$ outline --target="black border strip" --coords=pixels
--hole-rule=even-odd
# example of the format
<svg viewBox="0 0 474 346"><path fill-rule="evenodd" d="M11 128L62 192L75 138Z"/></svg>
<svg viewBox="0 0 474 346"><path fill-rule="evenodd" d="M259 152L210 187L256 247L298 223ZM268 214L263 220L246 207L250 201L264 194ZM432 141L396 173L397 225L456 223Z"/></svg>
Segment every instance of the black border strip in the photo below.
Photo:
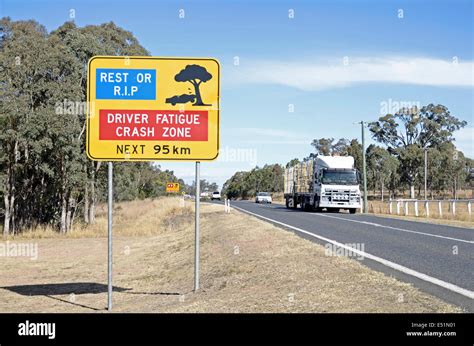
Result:
<svg viewBox="0 0 474 346"><path fill-rule="evenodd" d="M355 345L408 345L472 345L474 341L474 334L472 329L473 315L465 314L345 314L322 313L316 314L154 314L124 314L108 313L86 314L63 314L0 314L0 342L2 346L23 344L42 345L76 344L80 345L103 344L125 344L136 345L147 344L160 345L164 344L211 345L241 344L272 345L302 345L338 344ZM19 323L25 323L26 319L31 323L55 323L55 339L48 339L48 335L36 336L18 336ZM428 332L455 333L455 335L436 336L432 335L408 335L413 332Z"/></svg>

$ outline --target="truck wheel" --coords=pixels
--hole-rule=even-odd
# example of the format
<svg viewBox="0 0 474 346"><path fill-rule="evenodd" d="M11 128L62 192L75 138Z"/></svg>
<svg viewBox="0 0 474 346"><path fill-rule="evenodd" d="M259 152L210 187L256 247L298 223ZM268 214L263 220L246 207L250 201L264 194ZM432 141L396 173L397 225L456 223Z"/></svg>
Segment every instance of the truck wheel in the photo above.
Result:
<svg viewBox="0 0 474 346"><path fill-rule="evenodd" d="M302 201L300 206L301 208L301 210L306 211L311 211L312 207L311 204L306 201Z"/></svg>
<svg viewBox="0 0 474 346"><path fill-rule="evenodd" d="M285 204L286 208L290 208L289 205L289 200L287 197L285 200Z"/></svg>
<svg viewBox="0 0 474 346"><path fill-rule="evenodd" d="M321 212L322 210L323 209L319 207L319 202L318 197L317 195L314 201L314 206L313 208L315 212Z"/></svg>
<svg viewBox="0 0 474 346"><path fill-rule="evenodd" d="M354 209L349 209L350 214L355 214L357 209L353 208Z"/></svg>
<svg viewBox="0 0 474 346"><path fill-rule="evenodd" d="M306 211L306 203L303 201L301 201L300 205L300 209L304 211L305 209Z"/></svg>

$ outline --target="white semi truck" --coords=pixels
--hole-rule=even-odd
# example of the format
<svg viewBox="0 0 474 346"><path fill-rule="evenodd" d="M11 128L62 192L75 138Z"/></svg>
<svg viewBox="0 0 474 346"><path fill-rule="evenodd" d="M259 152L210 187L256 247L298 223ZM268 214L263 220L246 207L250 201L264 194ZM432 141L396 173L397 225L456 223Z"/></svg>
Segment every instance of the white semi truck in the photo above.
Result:
<svg viewBox="0 0 474 346"><path fill-rule="evenodd" d="M284 196L287 208L297 208L298 204L302 210L313 210L320 211L324 209L337 212L342 209L349 210L350 213L356 213L357 209L361 209L361 194L359 186L360 176L359 172L354 167L354 158L351 156L318 156L313 159L298 163L292 167L285 169L284 182Z"/></svg>

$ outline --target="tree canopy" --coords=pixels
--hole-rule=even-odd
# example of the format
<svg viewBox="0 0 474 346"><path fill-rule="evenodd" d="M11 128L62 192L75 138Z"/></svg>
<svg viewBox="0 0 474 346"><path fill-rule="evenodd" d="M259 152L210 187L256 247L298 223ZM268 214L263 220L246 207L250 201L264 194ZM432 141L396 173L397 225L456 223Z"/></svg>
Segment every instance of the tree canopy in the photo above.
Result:
<svg viewBox="0 0 474 346"><path fill-rule="evenodd" d="M0 195L0 217L3 222L3 234L19 232L25 229L50 225L62 232L70 231L74 221L81 218L86 223L93 223L95 219L95 205L105 199L107 174L100 162L89 161L85 153L86 90L87 62L93 55L148 55L147 50L141 46L133 34L117 26L112 22L100 25L91 25L79 28L72 22L67 22L50 33L36 21L13 21L9 18L1 18L0 23ZM127 162L115 164L114 179L116 201L165 195L165 182L180 182L184 187L184 182L176 177L172 171L162 171L159 166L144 163ZM69 104L81 106L69 108Z"/></svg>
<svg viewBox="0 0 474 346"><path fill-rule="evenodd" d="M394 114L388 114L379 118L378 121L369 123L369 128L374 139L385 145L392 154L396 155L400 163L401 172L403 179L407 181L410 187L410 197L415 199L415 184L419 176L419 167L423 165L424 150L432 148L438 148L446 143L450 143L454 140L453 133L466 125L467 121L462 121L451 114L446 106L430 104L419 109L407 109L403 108Z"/></svg>

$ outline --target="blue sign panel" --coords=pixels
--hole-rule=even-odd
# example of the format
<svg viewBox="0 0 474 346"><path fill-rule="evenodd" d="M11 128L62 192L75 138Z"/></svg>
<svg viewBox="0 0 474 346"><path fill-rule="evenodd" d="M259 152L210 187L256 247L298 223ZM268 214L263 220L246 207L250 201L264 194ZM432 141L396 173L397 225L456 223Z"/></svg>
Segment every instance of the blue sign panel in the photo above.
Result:
<svg viewBox="0 0 474 346"><path fill-rule="evenodd" d="M109 99L132 100L156 100L156 70L152 69L130 69L98 68L96 71L96 99Z"/></svg>

